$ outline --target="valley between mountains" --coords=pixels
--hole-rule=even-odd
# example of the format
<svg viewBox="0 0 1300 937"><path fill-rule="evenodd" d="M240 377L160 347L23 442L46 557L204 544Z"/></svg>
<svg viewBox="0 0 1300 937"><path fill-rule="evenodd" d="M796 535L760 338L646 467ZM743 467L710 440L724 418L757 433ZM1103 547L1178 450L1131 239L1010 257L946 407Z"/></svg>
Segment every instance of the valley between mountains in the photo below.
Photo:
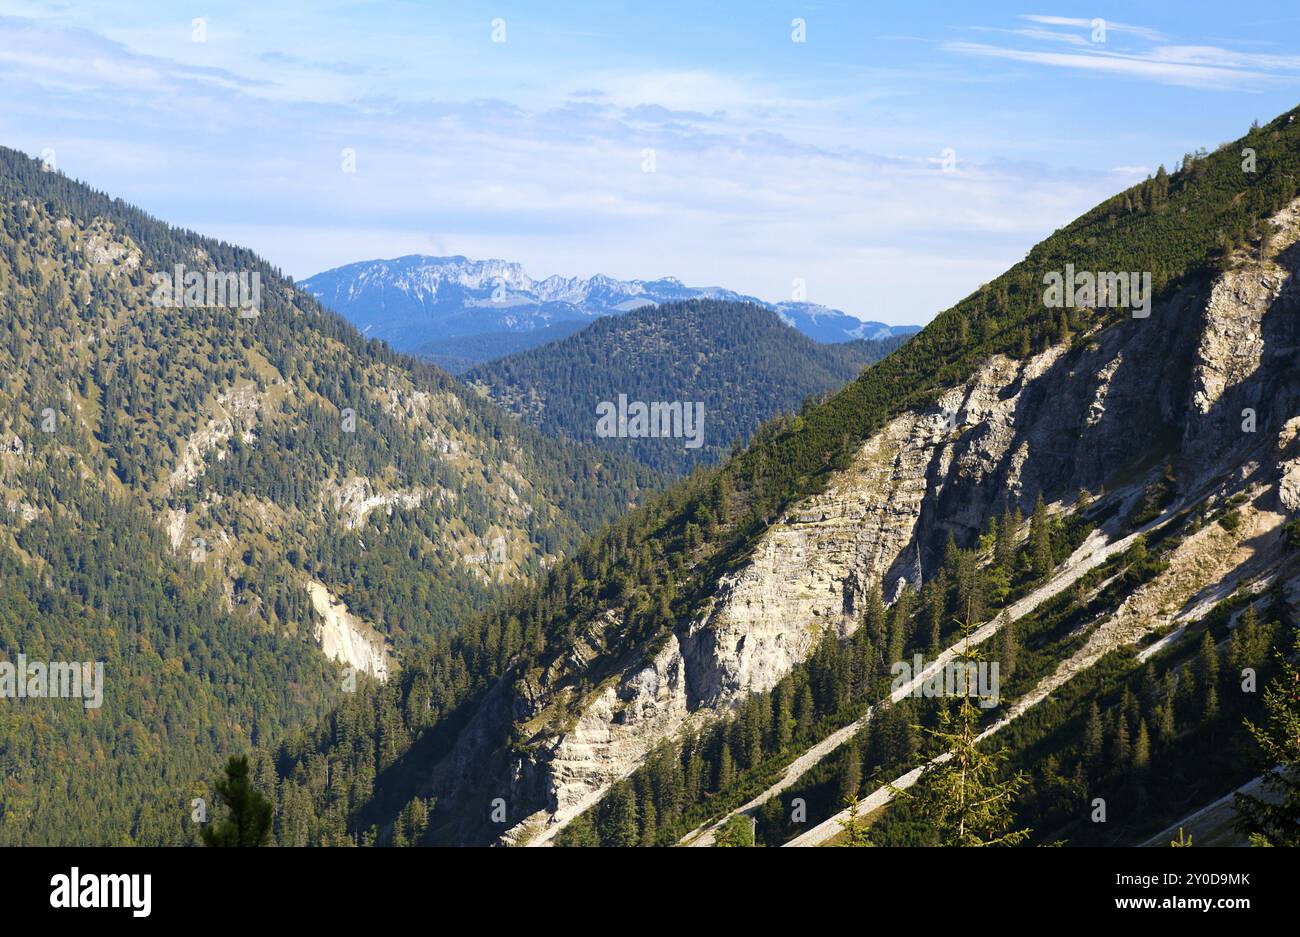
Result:
<svg viewBox="0 0 1300 937"><path fill-rule="evenodd" d="M1300 610L1300 133L1294 111L1108 199L1032 248L1024 259L913 334L819 346L770 308L730 297L688 296L602 318L584 304L597 283L567 284L566 317L596 320L568 337L475 366L462 380L364 335L328 305L358 292L341 275L306 290L246 250L171 227L13 151L0 150L0 649L46 660L104 660L108 676L102 709L37 700L0 721L0 841L10 844L196 844L190 809L230 754L248 753L280 845L775 846L941 844L931 767L949 760L951 701L926 689L947 664L968 659L998 665L996 693L975 708L980 750L997 756L988 781L1015 785L1007 819L1027 844L1138 845L1197 815L1231 841L1213 804L1273 770L1242 723L1272 724L1264 690L1285 674ZM656 377L642 386L647 399L706 399L719 434L698 461L601 439L585 429L590 406L621 390L627 361ZM151 275L178 267L257 271L263 296L256 316L153 302ZM1149 315L1098 294L1061 308L1043 300L1047 276L1072 270L1149 274ZM520 293L566 286L505 270ZM1258 152L1258 170L1243 173L1239 150Z"/></svg>

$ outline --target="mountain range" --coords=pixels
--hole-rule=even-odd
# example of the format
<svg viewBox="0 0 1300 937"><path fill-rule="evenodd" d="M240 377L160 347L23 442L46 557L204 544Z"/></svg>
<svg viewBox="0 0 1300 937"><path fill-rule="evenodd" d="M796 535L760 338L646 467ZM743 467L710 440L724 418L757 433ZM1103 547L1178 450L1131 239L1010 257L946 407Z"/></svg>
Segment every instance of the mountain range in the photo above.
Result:
<svg viewBox="0 0 1300 937"><path fill-rule="evenodd" d="M320 301L249 251L168 225L14 151L0 149L0 605L0 706L0 843L193 844L222 761L246 752L278 845L777 846L1164 843L1185 827L1197 842L1295 842L1300 792L1282 765L1298 765L1294 659L1300 607L1300 108L1102 201L839 388L811 394L794 409L753 389L815 367L832 384L858 363L790 337L775 310L731 297L663 297L654 309L608 319L571 310L613 300L624 287L553 285L492 327L509 332L554 303L592 320L581 332L474 373L475 388L362 333ZM589 406L652 369L637 393L687 404L692 380L728 418L734 441L678 479L577 432ZM102 664L102 699L16 698L9 680L14 660ZM996 793L996 810L969 813L964 784ZM977 674L977 700L953 689L954 671ZM454 328L471 327L480 307L459 303ZM215 287L253 281L248 304ZM765 369L746 345L790 358Z"/></svg>
<svg viewBox="0 0 1300 937"><path fill-rule="evenodd" d="M312 816L339 810L365 842L614 846L986 844L1007 835L1032 844L1166 844L1184 826L1198 844L1233 841L1231 795L1269 789L1278 813L1249 800L1235 802L1247 829L1270 842L1293 842L1297 801L1272 768L1294 756L1285 665L1272 652L1291 649L1300 615L1300 207L1300 128L1294 111L1113 196L1060 229L836 394L759 428L746 448L668 489L596 536L537 583L457 630L458 653L428 656L368 698L345 701L326 726L297 738L275 757L281 797L307 798ZM376 706L407 712L450 662L476 661L460 701L408 729L408 743L386 753L382 734L357 743ZM998 675L976 705L946 700L952 666ZM1150 307L1094 288L1109 270L1150 276ZM998 809L966 827L953 792L963 780L997 796ZM1056 303L1045 286L1075 271L1092 271L1071 299ZM321 841L309 824L296 826L290 842ZM1258 172L1243 172L1241 149L1258 154ZM502 640L532 623L532 640ZM383 780L366 784L377 758Z"/></svg>
<svg viewBox="0 0 1300 937"><path fill-rule="evenodd" d="M818 342L838 342L912 334L920 328L862 321L843 312L807 302L770 303L718 287L690 288L671 276L655 280L620 280L601 275L586 278L553 276L534 281L517 262L410 255L389 260L362 261L325 271L301 281L300 287L356 325L366 336L383 339L396 349L442 360L454 368L488 360L563 336L553 330L655 304L703 298L756 304L776 311L786 322Z"/></svg>
<svg viewBox="0 0 1300 937"><path fill-rule="evenodd" d="M182 792L204 788L224 753L274 744L290 728L322 717L355 684L394 678L408 656L447 640L458 624L545 569L664 481L654 471L607 451L552 439L500 411L435 368L365 338L251 252L169 226L9 149L0 149L0 643L6 660L100 661L106 674L102 707L92 712L61 700L9 701L0 728L0 843L176 843L196 840ZM258 283L248 307L205 293L206 271ZM180 269L198 278L194 291L161 289Z"/></svg>

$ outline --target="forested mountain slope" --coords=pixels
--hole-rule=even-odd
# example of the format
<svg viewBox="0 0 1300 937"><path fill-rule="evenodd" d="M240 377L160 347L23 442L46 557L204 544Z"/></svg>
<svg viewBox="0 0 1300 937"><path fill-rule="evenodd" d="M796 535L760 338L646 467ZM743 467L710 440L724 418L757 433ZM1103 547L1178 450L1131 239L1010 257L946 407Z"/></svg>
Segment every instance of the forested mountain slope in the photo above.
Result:
<svg viewBox="0 0 1300 937"><path fill-rule="evenodd" d="M646 308L615 317L601 318L574 336L470 369L462 378L498 404L552 435L595 443L661 470L680 472L723 458L737 445L743 445L762 421L795 409L808 398L838 389L875 361L904 344L908 336L821 345L787 325L774 312L751 304L714 300L693 300ZM603 402L617 402L621 393L628 401L702 403L702 446L689 449L682 438L598 437L597 407Z"/></svg>
<svg viewBox="0 0 1300 937"><path fill-rule="evenodd" d="M221 753L267 743L335 703L351 685L341 664L383 676L418 646L436 645L445 629L566 554L582 538L635 503L654 473L607 453L554 441L504 415L438 371L365 339L250 252L166 225L10 150L0 150L0 560L0 649L7 659L106 661L103 707L90 712L64 700L9 701L0 733L0 841L9 842L174 841L191 837L187 793L210 777ZM247 305L211 291L211 272L245 276ZM199 276L195 294L164 289L160 274L176 277L178 265Z"/></svg>
<svg viewBox="0 0 1300 937"><path fill-rule="evenodd" d="M697 473L593 540L539 584L463 627L451 644L410 667L371 702L349 701L322 730L292 739L278 761L284 797L341 815L355 835L381 841L670 843L763 792L796 756L888 695L891 665L918 653L931 662L955 641L955 617L971 616L1010 671L1001 702L985 715L1007 745L1012 760L1034 766L1042 780L1017 814L1047 841L1150 835L1165 817L1242 781L1241 714L1258 715L1258 697L1227 693L1221 674L1248 661L1267 680L1269 651L1296 625L1299 389L1296 294L1300 128L1292 113L1111 198L1036 246L1021 263L936 318L924 331L829 400L762 427L749 447L712 472ZM856 738L841 781L815 773L840 769L822 761L807 776L811 824L857 796L937 753L909 734L913 721L933 723L940 700L909 700L880 710L873 738ZM1045 304L1045 284L1068 270L1150 273L1154 298L1143 317L1097 298L1064 308ZM1125 815L1106 829L1088 823L1077 793L1104 784ZM927 828L892 809L874 834L883 842L926 841ZM772 843L797 835L788 804L778 797L760 835ZM464 691L431 709L425 695L454 672ZM389 711L390 732L364 737L366 705ZM1256 172L1244 172L1241 149L1257 152ZM324 838L299 824L301 842Z"/></svg>
<svg viewBox="0 0 1300 937"><path fill-rule="evenodd" d="M451 374L459 376L478 365L565 338L586 327L589 323L584 320L568 320L524 332L503 331L448 338L428 342L411 351L413 355L436 365Z"/></svg>

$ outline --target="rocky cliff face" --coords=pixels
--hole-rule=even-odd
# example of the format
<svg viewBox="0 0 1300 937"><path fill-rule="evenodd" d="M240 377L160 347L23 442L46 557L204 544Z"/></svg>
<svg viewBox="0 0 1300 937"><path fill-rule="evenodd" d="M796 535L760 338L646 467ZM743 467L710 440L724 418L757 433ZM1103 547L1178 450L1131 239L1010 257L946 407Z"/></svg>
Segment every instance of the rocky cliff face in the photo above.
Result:
<svg viewBox="0 0 1300 937"><path fill-rule="evenodd" d="M1300 371L1294 366L1300 346L1300 200L1274 218L1270 257L1239 256L1235 269L1199 287L1190 287L1153 309L1151 316L1080 336L1022 362L999 357L985 362L969 381L942 394L936 408L904 413L862 444L851 466L821 493L796 504L765 532L744 567L719 581L711 599L652 656L631 662L583 701L559 700L542 689L499 686L451 754L435 771L434 788L465 803L502 797L508 806L506 824L477 831L510 842L543 843L640 763L652 746L696 722L713 718L749 693L769 689L808 654L824 629L847 635L859 620L867 586L880 579L891 597L905 580L915 584L934 570L949 535L968 545L1006 503L1029 507L1040 492L1057 510L1068 510L1082 488L1128 502L1169 463L1184 503L1249 489L1261 511L1294 511L1300 504ZM493 719L512 719L527 744L515 753L484 757ZM546 715L559 704L578 715L558 725ZM1194 569L1184 587L1199 589Z"/></svg>
<svg viewBox="0 0 1300 937"><path fill-rule="evenodd" d="M332 660L344 663L355 671L364 672L381 681L386 681L395 665L382 636L374 628L351 613L346 605L333 596L323 583L311 579L307 585L311 601L319 619L315 636L324 654Z"/></svg>

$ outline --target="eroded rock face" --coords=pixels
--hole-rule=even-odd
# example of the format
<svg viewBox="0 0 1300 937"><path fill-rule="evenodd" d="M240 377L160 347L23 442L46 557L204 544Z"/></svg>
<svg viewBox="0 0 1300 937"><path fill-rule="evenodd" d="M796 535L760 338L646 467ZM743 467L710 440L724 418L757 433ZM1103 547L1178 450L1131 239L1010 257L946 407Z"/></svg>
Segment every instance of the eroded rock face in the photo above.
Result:
<svg viewBox="0 0 1300 937"><path fill-rule="evenodd" d="M1278 469L1278 484L1279 500L1283 509L1289 512L1300 511L1300 416L1287 421L1278 437L1279 462Z"/></svg>
<svg viewBox="0 0 1300 937"><path fill-rule="evenodd" d="M376 492L370 479L354 475L340 484L322 486L322 499L330 501L334 510L341 516L345 529L355 530L364 526L371 512L377 509L384 509L391 516L393 508L411 509L418 506L429 494L426 489L420 488L398 491Z"/></svg>
<svg viewBox="0 0 1300 937"><path fill-rule="evenodd" d="M823 630L848 635L860 620L867 591L879 580L891 599L905 582L916 585L938 565L949 535L967 547L1006 504L1029 510L1040 492L1050 502L1069 504L1080 491L1140 484L1168 462L1174 464L1180 492L1191 492L1245 466L1263 464L1284 510L1300 508L1300 442L1296 442L1300 394L1296 370L1300 201L1274 219L1276 257L1263 261L1249 259L1205 288L1187 288L1143 318L1087 334L1021 362L999 357L987 361L968 382L944 393L930 410L904 413L863 443L852 463L825 490L794 505L762 535L744 567L718 581L713 597L650 658L629 665L582 701L564 701L578 716L557 727L541 718L554 701L543 691L495 690L497 705L483 708L434 779L435 791L454 800L468 778L510 803L507 842L543 842L640 764L656 744L727 710L750 693L768 690L808 655ZM493 744L490 722L507 708L530 741L524 753L507 757L475 750ZM1256 410L1255 432L1243 430L1244 408Z"/></svg>
<svg viewBox="0 0 1300 937"><path fill-rule="evenodd" d="M178 464L168 478L168 490L175 490L193 484L205 469L205 460L214 449L218 460L224 460L227 454L225 445L237 432L244 444L253 444L256 439L255 431L262 402L254 384L245 384L227 394L219 394L214 405L215 415L208 420L206 427L197 431L188 439Z"/></svg>
<svg viewBox="0 0 1300 937"><path fill-rule="evenodd" d="M335 598L321 581L311 580L306 584L314 609L320 617L315 636L326 656L372 676L382 681L387 680L394 667L394 663L385 645L383 638L374 628L351 613L345 604Z"/></svg>

